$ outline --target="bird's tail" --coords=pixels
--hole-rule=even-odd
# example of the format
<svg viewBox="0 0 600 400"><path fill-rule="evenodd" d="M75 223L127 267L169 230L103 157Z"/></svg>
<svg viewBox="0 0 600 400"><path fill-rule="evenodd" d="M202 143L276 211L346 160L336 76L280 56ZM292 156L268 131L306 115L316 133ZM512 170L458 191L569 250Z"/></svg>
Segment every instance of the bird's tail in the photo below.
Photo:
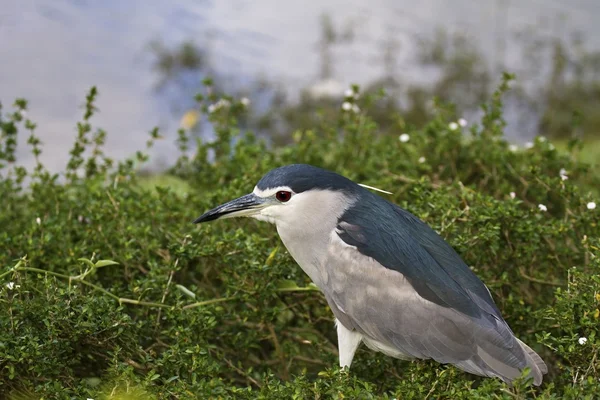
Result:
<svg viewBox="0 0 600 400"><path fill-rule="evenodd" d="M468 372L478 375L492 377L498 377L510 385L513 381L521 376L521 372L525 367L529 367L530 371L529 376L533 378L534 385L538 386L542 383L543 375L547 373L547 366L538 354L516 337L513 338L520 346L523 351L498 351L499 349L492 346L478 346L478 353L469 359L458 362L455 365ZM518 357L515 353L520 353ZM518 368L516 364L521 364Z"/></svg>
<svg viewBox="0 0 600 400"><path fill-rule="evenodd" d="M538 354L527 345L519 339L517 337L516 339L523 349L525 353L527 360L527 364L531 371L529 375L533 377L535 386L538 386L542 383L543 375L549 372L545 363Z"/></svg>

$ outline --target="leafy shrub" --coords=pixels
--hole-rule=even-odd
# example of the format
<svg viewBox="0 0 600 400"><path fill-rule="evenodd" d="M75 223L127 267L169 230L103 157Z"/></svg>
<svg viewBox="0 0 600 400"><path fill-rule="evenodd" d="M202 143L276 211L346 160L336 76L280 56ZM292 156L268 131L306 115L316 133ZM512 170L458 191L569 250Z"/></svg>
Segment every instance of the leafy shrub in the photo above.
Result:
<svg viewBox="0 0 600 400"><path fill-rule="evenodd" d="M251 134L240 134L236 125L246 106L233 98L209 108L219 100L213 95L197 96L199 110L212 122L218 139L210 143L193 143L185 131L178 132L182 154L168 174L180 190L154 185L135 169L148 158L142 151L135 158L114 163L102 150L105 133L91 128L96 90L89 91L84 119L78 124L78 135L64 173L54 174L39 164L31 171L15 165L16 142L25 132L36 158L43 149L32 122L23 117L27 102L18 99L13 110L0 114L0 197L2 201L0 240L0 397L25 398L245 398L249 399L360 398L492 398L593 399L600 392L599 371L600 275L600 212L590 205L600 176L569 154L556 151L550 143L539 137L530 149L514 149L503 139L502 98L506 81L484 107L485 117L467 130L449 119L450 111L439 105L435 118L423 128L382 136L368 113L373 97L346 99L361 107L339 112L335 119L323 119L311 130L294 132L294 145L272 149ZM251 190L257 180L271 168L293 162L310 163L337 171L359 182L392 191L388 198L420 217L442 233L486 283L514 332L543 356L550 371L540 389L518 382L512 389L497 380L480 378L430 361L403 362L360 348L350 373L337 369L336 339L331 314L324 299L283 248L272 226L248 220L223 221L198 227L190 222L206 209ZM150 133L149 147L160 138L156 129Z"/></svg>

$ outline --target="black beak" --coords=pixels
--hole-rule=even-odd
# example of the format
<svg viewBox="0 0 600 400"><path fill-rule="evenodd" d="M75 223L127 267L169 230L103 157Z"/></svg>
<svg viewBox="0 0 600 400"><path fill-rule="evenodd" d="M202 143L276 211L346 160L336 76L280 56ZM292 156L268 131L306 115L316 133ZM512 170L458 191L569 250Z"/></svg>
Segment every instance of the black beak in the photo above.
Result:
<svg viewBox="0 0 600 400"><path fill-rule="evenodd" d="M221 218L226 218L244 216L250 216L256 213L261 208L264 203L264 199L261 198L252 193L226 203L206 212L194 221L195 224L211 221Z"/></svg>

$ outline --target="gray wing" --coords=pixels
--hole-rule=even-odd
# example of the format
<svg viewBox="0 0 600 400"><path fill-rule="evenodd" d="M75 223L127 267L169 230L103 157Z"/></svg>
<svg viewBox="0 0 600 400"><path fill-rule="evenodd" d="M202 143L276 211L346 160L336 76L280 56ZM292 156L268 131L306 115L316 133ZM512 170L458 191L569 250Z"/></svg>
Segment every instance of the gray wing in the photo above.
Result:
<svg viewBox="0 0 600 400"><path fill-rule="evenodd" d="M442 363L451 363L469 372L485 376L496 376L508 382L520 375L520 371L527 366L531 367L535 384L541 383L543 373L547 371L546 366L536 353L517 339L501 316L486 287L472 272L449 245L434 231L413 215L390 203L378 201L369 202L367 197L340 218L337 229L338 241L332 239L328 262L329 284L326 294L328 301L334 304L336 317L350 329L354 328L373 341L389 346L410 357L425 359L430 358Z"/></svg>

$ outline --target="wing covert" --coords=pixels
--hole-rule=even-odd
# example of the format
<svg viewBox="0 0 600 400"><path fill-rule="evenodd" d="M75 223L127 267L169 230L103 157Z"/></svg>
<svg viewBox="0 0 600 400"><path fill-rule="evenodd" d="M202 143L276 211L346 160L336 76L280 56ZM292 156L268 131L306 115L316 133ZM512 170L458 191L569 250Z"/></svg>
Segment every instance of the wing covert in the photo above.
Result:
<svg viewBox="0 0 600 400"><path fill-rule="evenodd" d="M455 309L474 318L481 318L483 313L503 321L499 311L483 282L474 274L449 244L424 222L394 204L366 195L361 201L343 214L338 223L338 236L348 245L355 246L360 253L374 259L386 268L396 270L404 275L422 297L437 304Z"/></svg>

